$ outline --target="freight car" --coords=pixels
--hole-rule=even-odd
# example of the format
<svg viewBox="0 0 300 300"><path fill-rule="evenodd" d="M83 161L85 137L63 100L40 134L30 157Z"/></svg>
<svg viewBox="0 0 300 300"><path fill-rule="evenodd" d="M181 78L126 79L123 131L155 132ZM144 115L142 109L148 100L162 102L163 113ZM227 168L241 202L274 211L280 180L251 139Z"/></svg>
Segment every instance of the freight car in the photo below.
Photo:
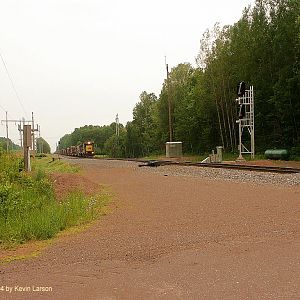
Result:
<svg viewBox="0 0 300 300"><path fill-rule="evenodd" d="M77 146L72 146L65 149L61 149L60 152L61 155L71 156L80 157L93 157L95 154L95 149L94 142L91 141L87 141Z"/></svg>

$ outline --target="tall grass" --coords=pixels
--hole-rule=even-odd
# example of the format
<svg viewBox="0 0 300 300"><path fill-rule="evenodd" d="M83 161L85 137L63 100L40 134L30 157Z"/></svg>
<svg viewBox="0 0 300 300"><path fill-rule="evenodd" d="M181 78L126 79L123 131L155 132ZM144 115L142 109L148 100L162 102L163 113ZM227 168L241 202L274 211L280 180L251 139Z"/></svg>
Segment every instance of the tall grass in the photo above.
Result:
<svg viewBox="0 0 300 300"><path fill-rule="evenodd" d="M85 197L82 193L76 192L70 194L64 199L59 202L55 197L52 184L45 174L45 170L40 169L31 175L21 172L22 160L12 155L0 155L0 246L8 246L25 242L29 240L41 240L50 238L54 236L60 231L75 225L82 224L89 221L98 216L102 207L108 202L108 195L99 195L91 197Z"/></svg>
<svg viewBox="0 0 300 300"><path fill-rule="evenodd" d="M4 245L18 244L30 240L41 240L51 238L61 231L72 226L83 224L93 219L98 215L107 199L102 196L94 197L93 199L85 198L81 193L73 193L67 197L64 201L59 203L53 199L52 199L35 206L28 207L22 211L20 210L11 211L4 217L0 218L0 226L1 230L0 235L0 242Z"/></svg>

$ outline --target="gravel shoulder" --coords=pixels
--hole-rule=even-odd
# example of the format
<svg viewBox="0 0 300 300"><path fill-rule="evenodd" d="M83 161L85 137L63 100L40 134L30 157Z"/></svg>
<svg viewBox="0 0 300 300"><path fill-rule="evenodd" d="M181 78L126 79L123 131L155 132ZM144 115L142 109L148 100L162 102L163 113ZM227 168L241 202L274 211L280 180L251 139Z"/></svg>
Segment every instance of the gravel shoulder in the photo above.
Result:
<svg viewBox="0 0 300 300"><path fill-rule="evenodd" d="M0 285L29 287L36 286L53 287L51 292L15 292L3 294L6 299L268 299L296 299L300 297L300 192L298 176L264 173L244 172L251 174L246 176L238 176L237 171L204 169L168 166L155 168L139 168L137 163L113 161L79 159L71 161L80 165L84 168L83 176L94 183L104 185L111 189L115 196L111 206L112 212L95 223L86 231L76 235L63 238L43 252L41 256L30 260L14 262L0 266Z"/></svg>

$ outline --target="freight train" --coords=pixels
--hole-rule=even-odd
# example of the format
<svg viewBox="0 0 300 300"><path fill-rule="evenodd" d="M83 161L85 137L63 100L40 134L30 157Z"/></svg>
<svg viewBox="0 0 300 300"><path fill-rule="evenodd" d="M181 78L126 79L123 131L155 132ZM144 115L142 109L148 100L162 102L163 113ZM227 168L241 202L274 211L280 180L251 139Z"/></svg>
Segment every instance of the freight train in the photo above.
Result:
<svg viewBox="0 0 300 300"><path fill-rule="evenodd" d="M87 141L77 146L73 146L63 149L60 150L60 154L63 155L69 156L84 157L94 157L95 153L95 147L94 142L90 141Z"/></svg>

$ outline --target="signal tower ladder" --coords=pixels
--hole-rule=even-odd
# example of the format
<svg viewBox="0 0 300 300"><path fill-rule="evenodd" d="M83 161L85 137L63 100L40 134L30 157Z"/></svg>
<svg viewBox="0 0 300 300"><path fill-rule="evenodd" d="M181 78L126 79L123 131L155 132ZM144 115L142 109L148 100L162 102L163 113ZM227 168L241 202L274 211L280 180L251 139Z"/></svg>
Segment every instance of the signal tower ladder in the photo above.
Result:
<svg viewBox="0 0 300 300"><path fill-rule="evenodd" d="M254 90L253 86L250 86L249 90L245 90L245 94L237 99L240 106L240 108L243 112L242 117L236 121L239 125L239 155L238 160L244 160L242 154L250 154L253 159L255 155L255 150L254 127ZM250 136L250 149L245 146L243 139L243 133L247 131Z"/></svg>

